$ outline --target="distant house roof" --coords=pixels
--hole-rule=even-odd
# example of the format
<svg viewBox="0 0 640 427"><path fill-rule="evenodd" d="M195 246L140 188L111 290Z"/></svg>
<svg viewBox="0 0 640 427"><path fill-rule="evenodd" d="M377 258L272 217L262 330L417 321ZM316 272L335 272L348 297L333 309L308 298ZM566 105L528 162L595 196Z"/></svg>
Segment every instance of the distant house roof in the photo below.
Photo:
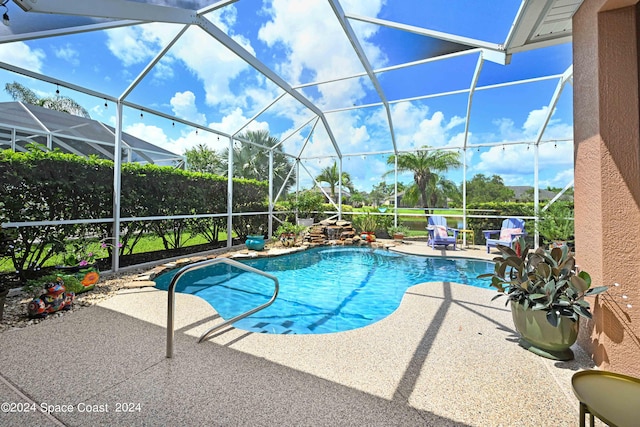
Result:
<svg viewBox="0 0 640 427"><path fill-rule="evenodd" d="M95 155L101 158L114 160L115 129L98 121L21 102L5 102L0 104L0 149L13 149L17 151L25 151L28 144L37 143L48 146L48 136L51 135L51 149L57 148L66 153L71 153L83 156ZM126 162L151 163L162 165L174 165L183 157L145 141L127 133L122 132L122 159ZM15 141L12 140L12 133L14 129L16 134Z"/></svg>
<svg viewBox="0 0 640 427"><path fill-rule="evenodd" d="M516 201L528 200L532 200L532 195L531 197L527 195L527 191L532 191L534 187L530 186L510 186L507 187L514 191L515 196L514 197ZM539 189L539 200L550 200L556 196L556 192L545 189ZM561 195L561 200L572 200L572 196L565 194Z"/></svg>

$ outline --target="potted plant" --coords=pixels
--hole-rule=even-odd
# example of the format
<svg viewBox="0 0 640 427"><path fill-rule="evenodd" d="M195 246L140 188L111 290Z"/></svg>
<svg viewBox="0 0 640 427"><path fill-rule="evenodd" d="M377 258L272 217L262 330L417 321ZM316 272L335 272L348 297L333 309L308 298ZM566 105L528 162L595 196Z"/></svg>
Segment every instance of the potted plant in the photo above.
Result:
<svg viewBox="0 0 640 427"><path fill-rule="evenodd" d="M539 216L540 220L538 224L538 231L541 237L552 247L556 247L566 246L574 234L574 229L573 212L571 208L558 202L556 202L547 209L541 212Z"/></svg>
<svg viewBox="0 0 640 427"><path fill-rule="evenodd" d="M93 289L99 280L99 270L97 266L97 259L103 255L99 251L108 250L116 246L109 242L114 239L108 237L98 241L80 238L70 244L66 245L67 249L63 257L63 264L56 266L57 273L56 274L64 278L70 275L74 275L83 287L73 290L73 292L78 293L88 291ZM67 278L64 282L68 284L72 282ZM120 242L117 247L123 247Z"/></svg>
<svg viewBox="0 0 640 427"><path fill-rule="evenodd" d="M512 248L502 245L496 245L502 256L494 258L495 266L494 272L477 276L491 278L491 286L496 288L499 293L495 298L506 295L511 306L514 325L521 336L520 345L539 355L556 360L569 360L574 357L570 348L577 338L580 317L591 318L590 304L583 297L599 294L607 290L607 286L591 287L591 279L587 271L578 271L573 254L569 251L567 246L555 248L548 250L542 247L532 253L524 238L519 238L521 252L519 256Z"/></svg>
<svg viewBox="0 0 640 427"><path fill-rule="evenodd" d="M372 242L376 240L375 231L378 227L378 223L376 217L367 211L364 215L360 215L354 216L353 224L356 229L360 230L360 234L362 239L368 242Z"/></svg>
<svg viewBox="0 0 640 427"><path fill-rule="evenodd" d="M402 240L407 235L409 231L408 227L401 225L397 225L399 226L394 226L389 228L387 231L390 236L395 240Z"/></svg>
<svg viewBox="0 0 640 427"><path fill-rule="evenodd" d="M309 190L300 193L295 201L292 203L293 209L297 211L297 224L303 226L311 226L314 222L313 213L322 211L324 197L319 193Z"/></svg>
<svg viewBox="0 0 640 427"><path fill-rule="evenodd" d="M247 223L247 236L245 242L246 247L250 250L261 251L264 249L265 245L264 234L262 233L263 227L259 225L258 232L261 234L251 234L251 225Z"/></svg>
<svg viewBox="0 0 640 427"><path fill-rule="evenodd" d="M285 220L278 228L275 233L279 238L280 242L285 246L295 246L297 237L306 227L301 225L293 224Z"/></svg>

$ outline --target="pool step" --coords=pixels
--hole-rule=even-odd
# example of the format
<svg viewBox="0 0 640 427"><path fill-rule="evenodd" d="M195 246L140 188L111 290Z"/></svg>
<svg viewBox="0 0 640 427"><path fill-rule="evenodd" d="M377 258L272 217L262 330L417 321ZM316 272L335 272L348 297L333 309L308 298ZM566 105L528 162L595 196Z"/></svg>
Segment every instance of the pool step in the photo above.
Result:
<svg viewBox="0 0 640 427"><path fill-rule="evenodd" d="M283 334L295 334L301 332L295 332L290 328L295 324L292 320L287 320L281 323L258 322L253 325L247 328L253 332L260 333ZM314 333L310 329L302 333ZM299 326L295 328L299 331Z"/></svg>

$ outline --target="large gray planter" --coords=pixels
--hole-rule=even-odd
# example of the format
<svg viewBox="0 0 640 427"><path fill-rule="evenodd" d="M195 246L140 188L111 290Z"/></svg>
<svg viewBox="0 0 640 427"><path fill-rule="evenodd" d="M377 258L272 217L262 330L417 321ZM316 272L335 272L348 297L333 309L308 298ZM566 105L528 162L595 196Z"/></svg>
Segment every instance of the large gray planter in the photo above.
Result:
<svg viewBox="0 0 640 427"><path fill-rule="evenodd" d="M572 360L575 356L570 348L575 342L578 336L579 322L575 322L568 318L561 316L557 327L552 326L546 319L546 311L526 309L523 306L512 301L511 304L512 315L515 327L521 336L520 345L538 355L555 360Z"/></svg>

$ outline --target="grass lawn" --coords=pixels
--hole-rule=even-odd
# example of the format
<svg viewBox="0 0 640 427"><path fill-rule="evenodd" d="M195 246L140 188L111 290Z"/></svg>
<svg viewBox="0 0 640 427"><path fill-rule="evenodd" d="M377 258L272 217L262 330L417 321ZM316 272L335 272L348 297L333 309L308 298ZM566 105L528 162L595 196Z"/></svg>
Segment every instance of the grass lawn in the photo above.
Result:
<svg viewBox="0 0 640 427"><path fill-rule="evenodd" d="M136 244L133 251L134 254L163 250L164 247L161 239L154 235L148 235L141 238ZM192 239L190 233L184 233L182 241L184 246L191 246L208 243L204 237L196 234ZM86 245L86 251L96 253L98 258L106 257L107 253L106 249L102 248L100 241L94 240ZM0 273L12 272L14 269L12 261L9 257L0 257ZM56 254L45 262L44 267L56 266L64 264L64 254ZM219 241L226 241L228 235L224 232L219 232ZM68 245L67 250L71 252L73 249L73 245Z"/></svg>

